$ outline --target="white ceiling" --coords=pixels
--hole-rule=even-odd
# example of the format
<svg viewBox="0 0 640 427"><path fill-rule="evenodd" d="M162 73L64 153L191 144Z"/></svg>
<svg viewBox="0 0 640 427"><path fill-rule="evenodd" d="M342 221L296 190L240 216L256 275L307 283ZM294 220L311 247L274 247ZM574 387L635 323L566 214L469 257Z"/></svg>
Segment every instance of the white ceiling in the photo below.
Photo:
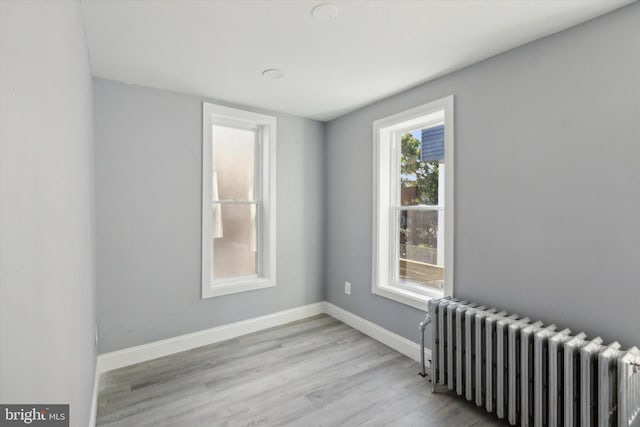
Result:
<svg viewBox="0 0 640 427"><path fill-rule="evenodd" d="M334 0L329 2L339 8L339 15L331 21L314 20L311 15L311 8L326 1L282 0L130 0L126 1L84 0L82 4L93 71L96 76L258 107L323 120L329 120L368 104L507 50L572 26L631 3L636 0L452 0L374 1ZM267 68L283 68L287 77L277 80L266 80L260 73Z"/></svg>

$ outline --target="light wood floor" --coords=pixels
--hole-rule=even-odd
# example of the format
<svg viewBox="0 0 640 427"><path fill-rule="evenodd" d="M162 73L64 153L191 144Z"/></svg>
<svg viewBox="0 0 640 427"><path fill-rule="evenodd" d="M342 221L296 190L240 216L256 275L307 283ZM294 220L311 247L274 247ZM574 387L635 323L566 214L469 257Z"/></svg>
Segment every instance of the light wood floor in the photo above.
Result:
<svg viewBox="0 0 640 427"><path fill-rule="evenodd" d="M98 426L134 427L139 426L305 426L479 426L502 425L498 420L464 400L445 393L432 394L429 382L418 375L419 365L408 358L331 317L322 315L275 328L109 372L101 380L98 407Z"/></svg>

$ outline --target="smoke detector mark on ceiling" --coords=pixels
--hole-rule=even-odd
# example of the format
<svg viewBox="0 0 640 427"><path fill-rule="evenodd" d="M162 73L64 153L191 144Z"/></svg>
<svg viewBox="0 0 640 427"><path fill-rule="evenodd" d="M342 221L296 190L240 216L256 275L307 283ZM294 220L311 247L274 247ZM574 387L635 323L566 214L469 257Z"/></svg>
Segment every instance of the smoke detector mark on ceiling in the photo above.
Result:
<svg viewBox="0 0 640 427"><path fill-rule="evenodd" d="M314 18L318 20L327 21L332 19L336 17L338 13L338 8L331 4L321 4L313 8L311 13Z"/></svg>
<svg viewBox="0 0 640 427"><path fill-rule="evenodd" d="M262 72L262 74L265 78L274 79L280 79L284 77L286 73L282 70L273 68L275 69L267 69Z"/></svg>

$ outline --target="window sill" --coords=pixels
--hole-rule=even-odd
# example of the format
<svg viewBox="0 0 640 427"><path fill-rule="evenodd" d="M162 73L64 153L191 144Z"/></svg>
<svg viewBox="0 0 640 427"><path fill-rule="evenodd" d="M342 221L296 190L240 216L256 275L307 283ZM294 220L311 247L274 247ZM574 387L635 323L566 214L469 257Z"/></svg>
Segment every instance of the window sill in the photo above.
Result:
<svg viewBox="0 0 640 427"><path fill-rule="evenodd" d="M432 299L444 296L444 292L440 295L427 295L398 287L392 286L373 286L373 293L375 294L404 304L426 312L428 309L428 302Z"/></svg>
<svg viewBox="0 0 640 427"><path fill-rule="evenodd" d="M277 286L273 281L267 278L260 278L254 277L252 278L213 284L208 287L203 287L202 295L202 299L250 291Z"/></svg>

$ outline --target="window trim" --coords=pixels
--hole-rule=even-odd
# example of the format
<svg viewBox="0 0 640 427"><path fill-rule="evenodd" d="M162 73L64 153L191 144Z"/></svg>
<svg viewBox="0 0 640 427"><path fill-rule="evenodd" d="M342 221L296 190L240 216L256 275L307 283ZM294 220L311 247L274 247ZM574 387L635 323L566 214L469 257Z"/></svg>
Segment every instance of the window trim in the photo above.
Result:
<svg viewBox="0 0 640 427"><path fill-rule="evenodd" d="M277 122L275 117L210 103L202 102L202 219L201 237L202 241L201 264L201 295L203 299L276 286L276 148ZM258 275L213 280L213 267L212 263L213 247L212 234L211 219L213 215L212 202L212 129L213 125L218 125L237 128L256 129L259 149L255 156L258 161L256 169L259 175L259 185L256 189L256 200L258 200L258 211L259 224L257 224L258 258Z"/></svg>
<svg viewBox="0 0 640 427"><path fill-rule="evenodd" d="M454 162L454 96L451 95L441 99L374 121L373 126L373 194L372 267L372 292L376 294L425 311L429 300L443 296L452 296L454 292ZM391 258L391 252L397 245L391 244L390 208L394 205L389 202L394 193L391 187L391 173L399 172L394 164L397 155L392 152L393 133L425 123L422 119L425 115L431 114L444 110L445 134L444 138L445 150L445 196L444 200L445 212L445 248L444 252L445 268L444 288L442 292L431 292L417 285L405 284L401 285L390 283L390 272L394 270L391 265L396 260Z"/></svg>

